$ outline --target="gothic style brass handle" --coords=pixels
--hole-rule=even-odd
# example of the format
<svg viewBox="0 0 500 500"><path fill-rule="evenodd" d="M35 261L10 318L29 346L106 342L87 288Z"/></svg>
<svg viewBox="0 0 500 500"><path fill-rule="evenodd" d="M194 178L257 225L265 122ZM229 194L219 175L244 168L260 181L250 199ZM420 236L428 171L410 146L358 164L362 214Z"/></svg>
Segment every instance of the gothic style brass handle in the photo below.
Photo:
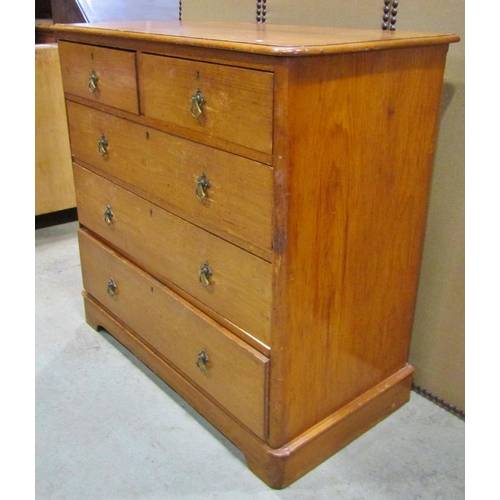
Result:
<svg viewBox="0 0 500 500"><path fill-rule="evenodd" d="M196 364L198 368L201 372L205 372L207 369L206 365L209 361L209 359L204 349L202 349L202 350L198 352L198 358Z"/></svg>
<svg viewBox="0 0 500 500"><path fill-rule="evenodd" d="M208 287L210 284L209 278L213 274L208 264L208 263L205 262L200 268L199 281L200 285L204 287Z"/></svg>
<svg viewBox="0 0 500 500"><path fill-rule="evenodd" d="M203 200L206 196L206 191L210 186L210 184L206 177L204 173L197 179L197 185L195 190L196 196L199 200Z"/></svg>
<svg viewBox="0 0 500 500"><path fill-rule="evenodd" d="M115 293L117 287L113 279L114 278L110 278L108 282L107 290L108 294L112 297L116 294Z"/></svg>
<svg viewBox="0 0 500 500"><path fill-rule="evenodd" d="M98 152L100 156L106 156L107 154L108 143L104 135L103 134L98 143Z"/></svg>
<svg viewBox="0 0 500 500"><path fill-rule="evenodd" d="M110 206L108 205L104 212L104 220L107 225L110 225L114 216L114 214L112 211Z"/></svg>
<svg viewBox="0 0 500 500"><path fill-rule="evenodd" d="M88 86L88 88L89 92L94 93L98 90L97 85L99 79L96 74L94 70L93 70L89 77Z"/></svg>
<svg viewBox="0 0 500 500"><path fill-rule="evenodd" d="M190 111L192 116L197 119L203 114L203 110L201 106L205 104L207 102L206 101L202 94L200 89L197 89L197 93L192 96L191 103Z"/></svg>

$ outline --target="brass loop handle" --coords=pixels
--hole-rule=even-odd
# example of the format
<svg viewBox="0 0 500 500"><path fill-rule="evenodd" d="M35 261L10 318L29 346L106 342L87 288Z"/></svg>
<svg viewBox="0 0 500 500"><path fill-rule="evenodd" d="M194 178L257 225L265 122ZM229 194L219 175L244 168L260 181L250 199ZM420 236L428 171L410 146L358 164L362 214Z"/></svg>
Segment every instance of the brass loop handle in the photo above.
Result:
<svg viewBox="0 0 500 500"><path fill-rule="evenodd" d="M197 119L203 114L203 110L201 106L205 104L207 102L206 101L202 94L200 89L197 89L197 93L193 95L191 99L191 103L190 112L193 117Z"/></svg>
<svg viewBox="0 0 500 500"><path fill-rule="evenodd" d="M197 179L197 184L195 192L196 196L199 200L203 200L206 196L206 191L210 186L210 184L206 177L204 173Z"/></svg>
<svg viewBox="0 0 500 500"><path fill-rule="evenodd" d="M209 278L213 275L212 271L209 266L207 262L205 262L200 268L199 278L198 278L200 285L204 287L208 287L210 284Z"/></svg>
<svg viewBox="0 0 500 500"><path fill-rule="evenodd" d="M98 154L103 157L107 155L108 142L103 134L98 143Z"/></svg>
<svg viewBox="0 0 500 500"><path fill-rule="evenodd" d="M113 279L114 278L110 278L108 282L107 288L107 292L112 298L115 294L115 290L116 292L117 287Z"/></svg>
<svg viewBox="0 0 500 500"><path fill-rule="evenodd" d="M111 225L112 221L112 219L114 216L114 214L111 209L110 205L108 205L104 212L104 220L107 225Z"/></svg>
<svg viewBox="0 0 500 500"><path fill-rule="evenodd" d="M198 360L197 358L196 364L198 368L201 372L203 372L207 371L207 369L206 365L209 361L209 359L204 349L203 349L198 352Z"/></svg>
<svg viewBox="0 0 500 500"><path fill-rule="evenodd" d="M94 93L98 90L97 84L99 79L94 70L93 70L89 77L88 86L88 88L89 92Z"/></svg>

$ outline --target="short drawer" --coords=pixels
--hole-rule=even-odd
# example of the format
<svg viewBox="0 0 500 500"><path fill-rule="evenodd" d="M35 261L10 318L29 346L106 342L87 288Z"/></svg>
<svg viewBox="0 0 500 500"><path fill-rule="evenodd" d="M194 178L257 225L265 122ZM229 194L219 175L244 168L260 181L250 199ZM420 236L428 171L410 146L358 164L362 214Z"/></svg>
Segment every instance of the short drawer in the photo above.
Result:
<svg viewBox="0 0 500 500"><path fill-rule="evenodd" d="M86 106L68 102L67 107L72 153L75 158L95 167L171 205L173 210L197 225L208 228L212 232L225 233L250 243L267 252L271 251L272 169L266 165L162 132L124 119L115 117ZM106 147L99 152L99 143L104 140Z"/></svg>
<svg viewBox="0 0 500 500"><path fill-rule="evenodd" d="M74 174L79 222L131 257L139 264L157 277L171 282L264 344L269 345L270 339L271 292L272 270L271 264L240 248L174 215L112 183L82 167L74 165Z"/></svg>
<svg viewBox="0 0 500 500"><path fill-rule="evenodd" d="M105 48L89 45L59 41L59 50L64 91L71 94L113 107L138 114L138 98L136 68L136 52Z"/></svg>
<svg viewBox="0 0 500 500"><path fill-rule="evenodd" d="M266 391L269 360L194 308L178 296L122 257L80 229L79 237L83 282L85 290L202 389L217 401L259 437L266 439Z"/></svg>
<svg viewBox="0 0 500 500"><path fill-rule="evenodd" d="M239 68L203 62L154 55L142 54L139 63L139 77L142 113L146 116L158 119L269 154L272 153L273 81L273 74L269 72Z"/></svg>

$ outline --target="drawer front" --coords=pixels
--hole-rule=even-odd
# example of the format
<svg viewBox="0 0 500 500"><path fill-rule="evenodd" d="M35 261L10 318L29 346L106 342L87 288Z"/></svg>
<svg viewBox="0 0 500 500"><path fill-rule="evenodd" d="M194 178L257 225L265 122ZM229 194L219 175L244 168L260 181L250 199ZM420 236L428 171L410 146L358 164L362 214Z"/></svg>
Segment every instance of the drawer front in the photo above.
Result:
<svg viewBox="0 0 500 500"><path fill-rule="evenodd" d="M201 229L75 164L74 171L79 222L124 252L140 265L159 278L164 278L173 283L263 343L269 346L270 336L270 321L272 268L271 264ZM109 205L112 214L105 219L105 212ZM201 267L207 264L207 274L202 273Z"/></svg>
<svg viewBox="0 0 500 500"><path fill-rule="evenodd" d="M266 394L268 359L253 349L135 266L81 230L79 237L83 282L85 290L166 358L188 377L261 438L266 438ZM203 353L199 355L202 350L209 361L204 361ZM115 287L108 283L112 279Z"/></svg>
<svg viewBox="0 0 500 500"><path fill-rule="evenodd" d="M75 158L94 166L131 185L162 200L180 210L183 217L200 226L208 224L211 231L222 231L252 244L266 251L271 251L272 169L266 165L143 126L124 119L111 116L86 106L68 102L67 106L72 152ZM100 155L98 149L103 135L107 144L106 154ZM199 185L208 181L209 187L203 190Z"/></svg>
<svg viewBox="0 0 500 500"><path fill-rule="evenodd" d="M96 102L138 114L138 98L136 68L136 57L135 52L105 48L61 41L58 43L64 91Z"/></svg>
<svg viewBox="0 0 500 500"><path fill-rule="evenodd" d="M139 61L139 76L142 111L145 115L266 153L272 154L273 74L269 72L245 69L162 56L143 54Z"/></svg>

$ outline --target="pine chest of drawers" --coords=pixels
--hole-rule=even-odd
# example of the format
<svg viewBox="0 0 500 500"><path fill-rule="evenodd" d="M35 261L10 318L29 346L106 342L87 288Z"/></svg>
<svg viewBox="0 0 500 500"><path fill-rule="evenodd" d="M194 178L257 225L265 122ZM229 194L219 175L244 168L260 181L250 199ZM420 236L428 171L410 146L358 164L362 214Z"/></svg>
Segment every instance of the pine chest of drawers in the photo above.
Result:
<svg viewBox="0 0 500 500"><path fill-rule="evenodd" d="M95 328L105 328L141 359L244 452L250 469L273 488L285 487L408 401L413 368L407 363L447 45L459 39L452 35L255 25L168 23L58 25L57 30L75 176L86 319Z"/></svg>

